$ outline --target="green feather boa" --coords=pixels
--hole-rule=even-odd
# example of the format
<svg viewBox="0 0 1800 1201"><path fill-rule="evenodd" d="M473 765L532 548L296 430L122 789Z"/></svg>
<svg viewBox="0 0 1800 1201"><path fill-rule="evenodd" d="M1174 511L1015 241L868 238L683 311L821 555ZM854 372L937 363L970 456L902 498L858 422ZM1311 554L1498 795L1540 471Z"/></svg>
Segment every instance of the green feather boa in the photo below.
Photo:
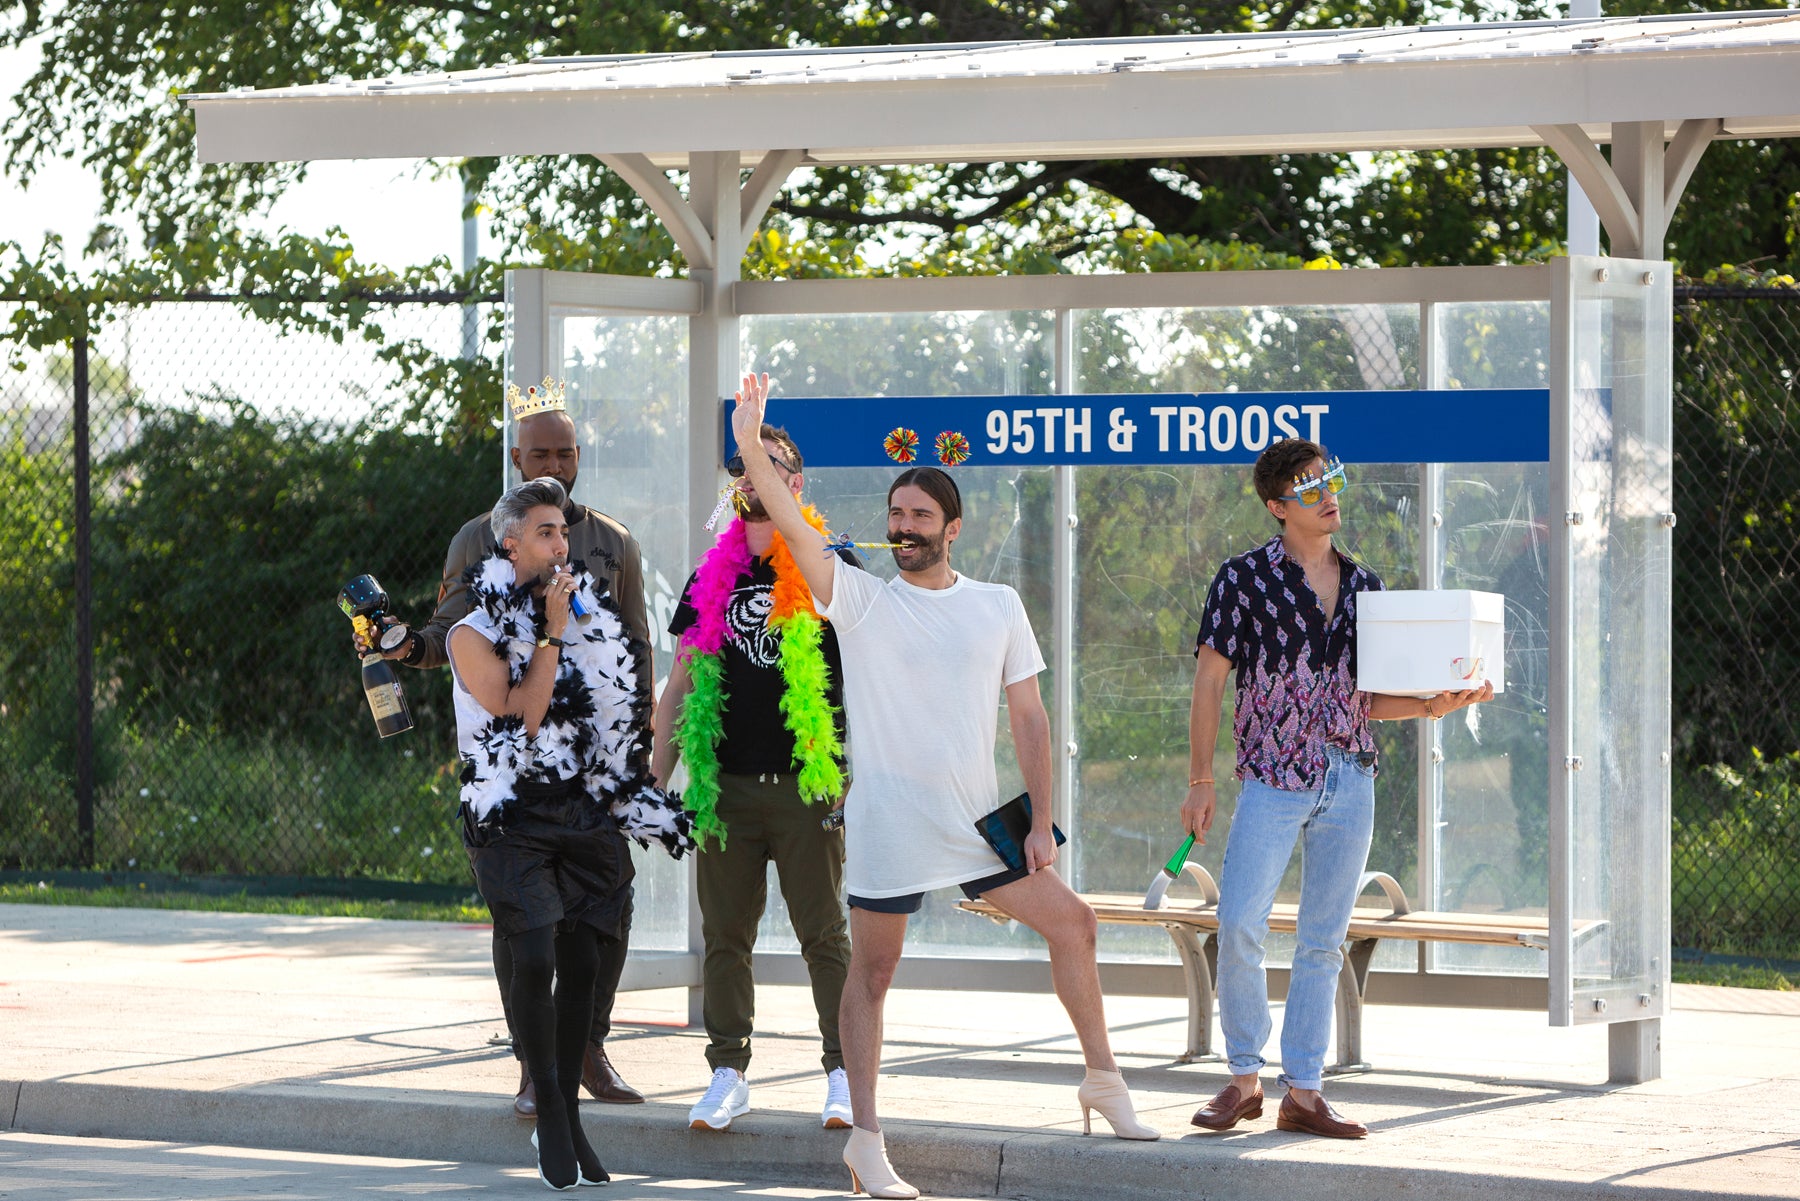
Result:
<svg viewBox="0 0 1800 1201"><path fill-rule="evenodd" d="M781 637L778 664L785 685L779 706L795 745L795 757L800 766L796 786L807 804L820 800L835 801L843 792L842 744L828 697L829 669L822 648L823 622L812 612L796 612L776 627ZM723 735L723 715L729 699L724 683L723 655L701 653L690 647L680 652L690 675L691 689L683 701L673 736L688 767L688 784L681 799L693 817L695 842L704 850L710 837L724 849L728 831L717 813L720 769L717 746Z"/></svg>
<svg viewBox="0 0 1800 1201"><path fill-rule="evenodd" d="M819 799L834 800L843 793L844 779L841 763L842 750L832 707L828 701L829 670L821 646L822 622L813 612L795 612L777 627L781 634L779 665L786 686L779 705L787 728L794 738L796 759L801 766L797 781L800 795L809 804Z"/></svg>
<svg viewBox="0 0 1800 1201"><path fill-rule="evenodd" d="M697 653L690 647L680 651L689 671L692 689L683 701L673 735L688 766L689 782L683 794L683 803L693 817L693 833L697 847L704 851L709 837L716 837L722 850L725 845L727 829L717 814L719 763L716 747L723 735L723 715L728 698L724 686L724 667L722 655Z"/></svg>

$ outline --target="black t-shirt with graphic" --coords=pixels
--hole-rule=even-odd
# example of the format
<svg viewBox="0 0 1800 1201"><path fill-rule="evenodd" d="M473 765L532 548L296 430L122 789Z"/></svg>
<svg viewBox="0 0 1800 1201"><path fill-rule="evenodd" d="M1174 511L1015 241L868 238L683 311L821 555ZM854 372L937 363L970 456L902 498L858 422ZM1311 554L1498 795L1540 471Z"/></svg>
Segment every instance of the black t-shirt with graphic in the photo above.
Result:
<svg viewBox="0 0 1800 1201"><path fill-rule="evenodd" d="M718 753L721 771L735 775L796 772L793 740L779 706L783 685L779 667L780 635L767 626L776 574L769 558L753 559L751 573L740 576L727 605L728 636L723 649L726 702ZM822 627L821 647L828 669L827 699L837 711L836 722L840 742L845 735L840 654L834 630L828 621ZM690 574L667 630L678 639L698 618L690 600L695 577ZM841 554L847 563L860 566L853 555Z"/></svg>

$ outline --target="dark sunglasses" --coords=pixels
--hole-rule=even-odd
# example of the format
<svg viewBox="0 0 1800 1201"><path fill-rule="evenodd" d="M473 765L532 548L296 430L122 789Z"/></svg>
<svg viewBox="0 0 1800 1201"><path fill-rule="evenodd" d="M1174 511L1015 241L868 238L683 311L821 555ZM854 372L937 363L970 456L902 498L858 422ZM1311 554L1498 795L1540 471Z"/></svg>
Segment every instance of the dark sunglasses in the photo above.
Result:
<svg viewBox="0 0 1800 1201"><path fill-rule="evenodd" d="M727 473L733 479L742 478L745 474L745 466L741 455L733 455L724 465ZM770 455L771 461L790 475L796 474L798 469L776 456Z"/></svg>

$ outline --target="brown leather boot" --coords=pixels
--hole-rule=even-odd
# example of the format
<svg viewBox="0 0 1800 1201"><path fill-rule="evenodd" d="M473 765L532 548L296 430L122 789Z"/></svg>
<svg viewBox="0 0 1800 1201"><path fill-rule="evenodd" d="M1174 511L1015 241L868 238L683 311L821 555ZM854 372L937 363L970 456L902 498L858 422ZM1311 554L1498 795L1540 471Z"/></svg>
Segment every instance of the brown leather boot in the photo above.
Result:
<svg viewBox="0 0 1800 1201"><path fill-rule="evenodd" d="M645 1102L645 1096L624 1081L608 1058L603 1045L589 1043L584 1054L582 1084L597 1101L616 1104L636 1104Z"/></svg>
<svg viewBox="0 0 1800 1201"><path fill-rule="evenodd" d="M525 1120L535 1120L537 1113L537 1102L535 1085L525 1064L520 1060L521 1078L520 1085L512 1106L515 1116Z"/></svg>

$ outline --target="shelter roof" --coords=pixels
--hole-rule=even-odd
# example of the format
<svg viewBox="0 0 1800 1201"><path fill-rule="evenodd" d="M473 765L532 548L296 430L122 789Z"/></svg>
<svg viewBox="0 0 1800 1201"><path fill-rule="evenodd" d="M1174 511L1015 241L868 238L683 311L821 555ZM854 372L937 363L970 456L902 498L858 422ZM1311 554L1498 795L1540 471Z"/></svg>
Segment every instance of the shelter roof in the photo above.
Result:
<svg viewBox="0 0 1800 1201"><path fill-rule="evenodd" d="M1607 142L1614 122L1662 121L1671 135L1685 118L1722 118L1724 137L1800 136L1800 11L1780 11L1203 36L548 58L497 68L189 96L205 162L584 153L644 155L658 167L684 169L692 152L736 149L749 166L775 148L802 148L809 163L850 164L1124 157L1540 145L1535 127L1579 125L1594 142Z"/></svg>

